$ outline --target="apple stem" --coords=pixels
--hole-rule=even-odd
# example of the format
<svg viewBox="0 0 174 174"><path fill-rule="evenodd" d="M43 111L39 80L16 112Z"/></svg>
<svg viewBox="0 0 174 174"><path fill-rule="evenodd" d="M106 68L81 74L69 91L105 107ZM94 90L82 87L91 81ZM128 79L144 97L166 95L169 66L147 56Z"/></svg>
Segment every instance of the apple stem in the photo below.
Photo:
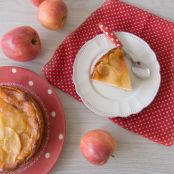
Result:
<svg viewBox="0 0 174 174"><path fill-rule="evenodd" d="M114 157L116 156L112 154L111 157L115 158Z"/></svg>
<svg viewBox="0 0 174 174"><path fill-rule="evenodd" d="M62 22L64 22L64 20L68 17L66 15L62 17Z"/></svg>
<svg viewBox="0 0 174 174"><path fill-rule="evenodd" d="M33 45L35 45L37 41L37 40L33 38L31 41Z"/></svg>

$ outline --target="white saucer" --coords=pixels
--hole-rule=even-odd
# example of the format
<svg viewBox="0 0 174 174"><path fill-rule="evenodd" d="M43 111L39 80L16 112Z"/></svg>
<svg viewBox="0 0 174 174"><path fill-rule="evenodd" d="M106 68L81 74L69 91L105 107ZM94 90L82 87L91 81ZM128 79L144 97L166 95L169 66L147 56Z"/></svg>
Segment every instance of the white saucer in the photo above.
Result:
<svg viewBox="0 0 174 174"><path fill-rule="evenodd" d="M125 59L128 66L131 77L133 89L128 92L121 89L110 86L90 79L91 73L95 64L100 58L103 55L111 49L115 46L102 34L98 35L94 38L85 43L81 48L78 53L74 62L73 71L73 81L75 85L76 91L81 98L84 104L92 111L102 116L109 117L114 117L118 116L125 117L139 112L151 103L155 97L158 91L160 84L160 67L155 54L146 42L140 38L130 33L124 32L117 32L116 34L119 39L123 45L124 49L137 60L139 60L147 64L150 69L151 73L151 77L146 80L141 80L137 78L132 74L131 67L131 63L126 59Z"/></svg>

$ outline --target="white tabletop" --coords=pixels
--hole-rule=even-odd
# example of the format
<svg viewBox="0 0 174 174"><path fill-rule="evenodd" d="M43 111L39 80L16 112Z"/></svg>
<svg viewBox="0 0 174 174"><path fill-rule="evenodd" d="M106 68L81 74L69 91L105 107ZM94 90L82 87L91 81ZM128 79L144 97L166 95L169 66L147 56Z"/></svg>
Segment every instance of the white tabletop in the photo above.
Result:
<svg viewBox="0 0 174 174"><path fill-rule="evenodd" d="M121 128L110 121L106 118L99 117L87 109L83 104L79 103L64 93L59 90L57 90L63 104L66 116L67 124L67 134L66 143L60 158L51 172L53 174L115 174L141 174L139 173L147 174L174 174L174 148L161 146ZM36 13L37 9L31 4L30 0L0 0L0 39L3 34L12 28L23 25L29 25L35 28L39 32L43 47L42 52L38 58L32 62L22 63L11 61L5 57L0 50L0 65L19 65L30 69L40 74L41 68L52 56L56 48L68 34L70 34L89 14L100 6L104 0L66 0L69 11L69 15L66 27L61 31L51 31L42 27L38 21ZM106 165L99 167L94 166L88 163L81 155L79 147L79 143L81 138L86 131L97 128L101 128L110 131L118 142L117 152L115 154L115 158L110 159ZM174 0L125 0L124 1L147 10L167 19L174 21Z"/></svg>

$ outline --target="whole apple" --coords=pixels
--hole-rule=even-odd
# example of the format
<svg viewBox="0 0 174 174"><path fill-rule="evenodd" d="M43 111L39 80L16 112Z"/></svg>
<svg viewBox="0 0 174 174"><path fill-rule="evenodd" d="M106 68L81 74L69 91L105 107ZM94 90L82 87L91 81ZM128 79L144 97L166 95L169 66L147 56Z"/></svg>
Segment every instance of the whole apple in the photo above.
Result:
<svg viewBox="0 0 174 174"><path fill-rule="evenodd" d="M80 148L82 153L87 160L91 163L95 165L101 165L105 164L108 160L110 156L112 156L113 153L116 147L116 143L111 134L105 130L97 129L98 130L93 130L86 133L81 140L80 144Z"/></svg>
<svg viewBox="0 0 174 174"><path fill-rule="evenodd" d="M67 7L65 3L61 0L47 0L43 2L42 2L39 7L38 10L38 18L42 25L49 29L56 30L60 29L64 26L67 16Z"/></svg>
<svg viewBox="0 0 174 174"><path fill-rule="evenodd" d="M32 0L32 2L35 6L39 6L44 0Z"/></svg>
<svg viewBox="0 0 174 174"><path fill-rule="evenodd" d="M28 61L33 59L38 55L41 50L41 42L38 33L32 27L28 26L22 26L14 29L13 29L5 34L2 38L1 43L2 49L5 55L10 58L17 61Z"/></svg>

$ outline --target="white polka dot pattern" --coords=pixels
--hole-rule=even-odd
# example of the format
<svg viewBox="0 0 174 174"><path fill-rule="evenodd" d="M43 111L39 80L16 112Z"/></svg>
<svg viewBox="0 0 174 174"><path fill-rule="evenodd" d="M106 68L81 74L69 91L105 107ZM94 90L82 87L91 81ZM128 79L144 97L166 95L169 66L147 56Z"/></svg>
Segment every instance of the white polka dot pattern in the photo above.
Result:
<svg viewBox="0 0 174 174"><path fill-rule="evenodd" d="M99 23L99 27L101 30L109 40L111 40L115 46L116 47L120 47L121 49L122 45L121 42L120 42L116 36L117 35L114 35L113 31L109 30L109 28L104 25L105 24Z"/></svg>
<svg viewBox="0 0 174 174"><path fill-rule="evenodd" d="M56 117L56 112L52 111L54 112L51 112L51 116L54 117Z"/></svg>
<svg viewBox="0 0 174 174"><path fill-rule="evenodd" d="M33 86L34 85L33 81L29 81L28 84L29 86Z"/></svg>
<svg viewBox="0 0 174 174"><path fill-rule="evenodd" d="M46 154L45 152L45 157L46 159L50 158L50 153L48 151Z"/></svg>
<svg viewBox="0 0 174 174"><path fill-rule="evenodd" d="M51 95L52 94L52 90L50 89L48 89L48 94Z"/></svg>
<svg viewBox="0 0 174 174"><path fill-rule="evenodd" d="M174 144L174 104L174 64L174 24L142 10L117 0L108 0L106 3L91 15L77 30L67 37L56 51L52 59L44 66L43 71L48 81L56 86L76 99L81 101L75 90L72 80L73 64L76 54L83 44L101 32L98 24L101 22L109 27L111 31L125 31L130 32L144 39L149 44L156 54L161 67L161 74L162 80L159 92L153 103L141 112L131 117L125 118L116 118L110 119L114 122L129 130L139 134L161 144L169 146Z"/></svg>
<svg viewBox="0 0 174 174"><path fill-rule="evenodd" d="M17 72L16 68L12 68L12 73L16 74L15 73Z"/></svg>
<svg viewBox="0 0 174 174"><path fill-rule="evenodd" d="M63 138L63 134L59 134L59 140L62 140Z"/></svg>

